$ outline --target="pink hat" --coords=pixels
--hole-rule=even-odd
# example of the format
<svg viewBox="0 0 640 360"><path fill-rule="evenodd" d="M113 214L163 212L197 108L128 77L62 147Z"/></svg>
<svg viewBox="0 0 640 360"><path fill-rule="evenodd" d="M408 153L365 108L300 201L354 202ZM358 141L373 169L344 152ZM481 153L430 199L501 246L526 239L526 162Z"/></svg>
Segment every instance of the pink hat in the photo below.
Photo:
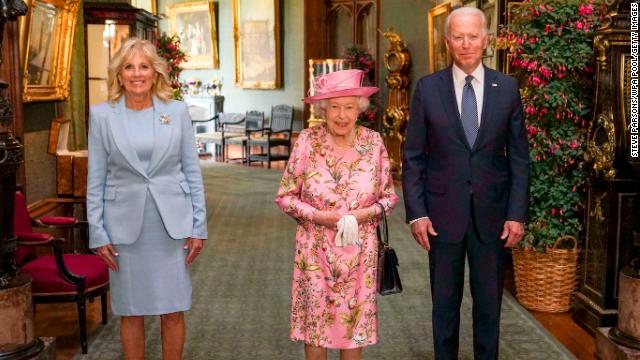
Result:
<svg viewBox="0 0 640 360"><path fill-rule="evenodd" d="M312 103L324 99L351 96L359 96L368 97L380 90L376 87L362 87L362 81L364 74L363 70L352 69L338 71L315 77L313 81L313 88L315 95L306 97L303 102Z"/></svg>

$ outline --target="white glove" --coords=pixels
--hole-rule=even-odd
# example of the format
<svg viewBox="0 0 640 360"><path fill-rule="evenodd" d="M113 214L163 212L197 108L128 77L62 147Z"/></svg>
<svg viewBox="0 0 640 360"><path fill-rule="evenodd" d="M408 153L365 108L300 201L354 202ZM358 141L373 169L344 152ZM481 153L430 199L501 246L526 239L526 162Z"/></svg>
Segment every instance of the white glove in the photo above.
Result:
<svg viewBox="0 0 640 360"><path fill-rule="evenodd" d="M339 247L354 245L359 241L358 224L355 216L351 215L343 215L339 221L337 227L338 230L335 239L335 245Z"/></svg>

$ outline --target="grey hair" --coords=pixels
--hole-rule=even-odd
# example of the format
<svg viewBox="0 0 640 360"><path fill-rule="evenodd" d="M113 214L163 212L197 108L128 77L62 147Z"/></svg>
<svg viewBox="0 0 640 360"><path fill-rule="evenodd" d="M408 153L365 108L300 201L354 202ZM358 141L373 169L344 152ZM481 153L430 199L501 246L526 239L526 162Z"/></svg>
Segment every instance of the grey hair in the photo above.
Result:
<svg viewBox="0 0 640 360"><path fill-rule="evenodd" d="M487 25L487 21L486 16L483 11L477 8L471 7L461 7L454 10L450 13L446 19L445 24L445 37L449 38L450 32L450 23L452 18L456 16L462 15L479 16L481 19L482 25L482 29L484 34L488 34L489 31Z"/></svg>
<svg viewBox="0 0 640 360"><path fill-rule="evenodd" d="M315 114L324 119L326 115L326 109L329 99L322 99L317 101L313 104L314 106L314 110ZM368 97L360 96L358 99L358 112L359 114L365 111L370 105L370 101Z"/></svg>

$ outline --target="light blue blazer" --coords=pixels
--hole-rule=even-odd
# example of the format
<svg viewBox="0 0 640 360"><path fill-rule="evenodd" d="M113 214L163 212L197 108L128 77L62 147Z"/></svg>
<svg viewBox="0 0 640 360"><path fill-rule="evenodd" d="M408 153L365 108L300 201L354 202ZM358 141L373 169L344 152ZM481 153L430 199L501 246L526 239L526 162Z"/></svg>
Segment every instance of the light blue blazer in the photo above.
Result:
<svg viewBox="0 0 640 360"><path fill-rule="evenodd" d="M154 146L148 169L144 168L129 140L124 96L116 103L102 103L91 107L89 123L88 152L87 212L90 232L90 247L94 248L108 244L131 244L139 237L142 227L144 203L149 192L157 206L167 232L174 239L194 238L207 239L206 211L202 179L191 122L185 103L172 100L166 103L154 97Z"/></svg>

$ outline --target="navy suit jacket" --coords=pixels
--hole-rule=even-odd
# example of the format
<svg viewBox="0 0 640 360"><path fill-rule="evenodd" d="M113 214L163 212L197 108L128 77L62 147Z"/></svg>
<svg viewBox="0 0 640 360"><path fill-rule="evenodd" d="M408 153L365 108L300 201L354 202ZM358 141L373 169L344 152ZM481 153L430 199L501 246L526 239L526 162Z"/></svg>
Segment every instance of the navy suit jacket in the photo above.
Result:
<svg viewBox="0 0 640 360"><path fill-rule="evenodd" d="M403 170L402 179L407 221L429 216L438 235L431 240L441 242L454 243L462 241L471 217L470 194L473 193L475 218L480 238L483 242L498 241L505 220L526 222L528 205L529 164L528 146L518 82L513 78L485 67L484 96L479 132L473 147L468 144L460 118L454 90L452 68L450 67L419 79L411 104L411 115L406 132L406 139L403 149Z"/></svg>
<svg viewBox="0 0 640 360"><path fill-rule="evenodd" d="M89 152L88 167L87 211L90 233L90 247L94 248L108 244L130 244L136 241L142 228L144 206L148 193L153 197L168 233L174 239L194 238L207 239L206 212L203 185L191 122L185 103L172 100L166 103L154 97L154 145L148 169L144 168L129 140L124 96L116 103L102 103L91 107L90 114L88 145Z"/></svg>

